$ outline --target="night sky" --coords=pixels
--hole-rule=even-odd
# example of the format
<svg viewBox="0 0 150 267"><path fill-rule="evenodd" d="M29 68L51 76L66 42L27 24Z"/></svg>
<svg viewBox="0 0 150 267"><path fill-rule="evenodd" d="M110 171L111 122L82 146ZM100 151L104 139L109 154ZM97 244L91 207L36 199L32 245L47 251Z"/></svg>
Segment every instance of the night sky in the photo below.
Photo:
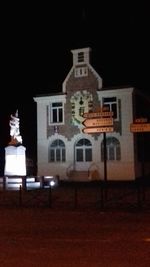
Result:
<svg viewBox="0 0 150 267"><path fill-rule="evenodd" d="M70 0L69 4L62 1L55 2L54 6L39 3L34 5L24 3L20 4L10 3L2 6L1 57L1 96L0 119L1 126L0 139L0 147L2 151L9 141L9 120L10 114L15 112L17 108L19 111L21 134L23 138L23 142L27 149L27 155L32 156L36 154L36 105L33 100L34 95L61 91L62 83L66 77L72 66L72 54L69 50L86 47L91 47L91 64L103 79L103 86L111 86L130 85L138 88L150 96L149 83L149 44L150 22L149 9L147 1L120 1L96 1L96 5L88 3L90 1L81 1L77 3Z"/></svg>

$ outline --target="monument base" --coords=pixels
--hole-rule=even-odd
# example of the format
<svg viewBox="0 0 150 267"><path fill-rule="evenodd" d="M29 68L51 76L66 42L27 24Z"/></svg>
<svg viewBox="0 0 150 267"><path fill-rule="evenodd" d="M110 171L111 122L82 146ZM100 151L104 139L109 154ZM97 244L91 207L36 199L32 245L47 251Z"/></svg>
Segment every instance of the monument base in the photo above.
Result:
<svg viewBox="0 0 150 267"><path fill-rule="evenodd" d="M25 153L26 149L25 147L21 145L17 146L10 145L6 147L5 148L5 160L4 175L7 176L26 176L26 157Z"/></svg>

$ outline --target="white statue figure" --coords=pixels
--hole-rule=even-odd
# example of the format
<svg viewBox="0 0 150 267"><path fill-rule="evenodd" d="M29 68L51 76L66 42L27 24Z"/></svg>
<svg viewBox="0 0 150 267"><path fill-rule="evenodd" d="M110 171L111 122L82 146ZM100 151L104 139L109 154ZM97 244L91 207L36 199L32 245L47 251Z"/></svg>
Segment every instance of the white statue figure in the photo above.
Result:
<svg viewBox="0 0 150 267"><path fill-rule="evenodd" d="M20 130L19 126L20 122L19 124L20 119L18 117L18 109L15 114L16 115L12 115L11 113L11 118L9 122L10 128L10 132L11 140L10 144L15 144L22 143L22 138L20 134Z"/></svg>

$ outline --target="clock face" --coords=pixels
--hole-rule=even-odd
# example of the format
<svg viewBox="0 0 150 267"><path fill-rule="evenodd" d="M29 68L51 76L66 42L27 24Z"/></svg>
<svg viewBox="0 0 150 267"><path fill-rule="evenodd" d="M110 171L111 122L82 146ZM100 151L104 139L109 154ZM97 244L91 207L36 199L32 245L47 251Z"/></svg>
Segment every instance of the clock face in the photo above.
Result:
<svg viewBox="0 0 150 267"><path fill-rule="evenodd" d="M80 125L83 121L84 120L83 115L86 112L90 112L93 108L93 98L91 93L85 90L83 91L78 91L72 96L70 100L71 104L72 114L72 118L71 123L75 125Z"/></svg>

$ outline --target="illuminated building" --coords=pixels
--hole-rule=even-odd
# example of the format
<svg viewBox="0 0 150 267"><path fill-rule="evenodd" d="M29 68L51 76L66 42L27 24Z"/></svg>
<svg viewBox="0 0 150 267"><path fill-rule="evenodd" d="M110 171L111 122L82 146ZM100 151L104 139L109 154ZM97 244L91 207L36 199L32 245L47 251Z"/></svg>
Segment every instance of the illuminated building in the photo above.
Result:
<svg viewBox="0 0 150 267"><path fill-rule="evenodd" d="M84 119L83 115L87 113L104 111L113 112L113 132L106 132L107 170L107 180L132 180L142 175L142 165L138 155L137 142L137 135L130 130L130 126L134 121L135 118L143 116L147 117L150 113L147 107L150 107L150 100L146 99L143 94L134 87L126 86L107 88L103 88L103 80L90 63L90 56L91 48L86 48L71 50L73 57L73 64L62 85L61 93L42 95L34 97L34 100L37 104L37 159L38 175L58 175L61 179L86 181L104 179L104 133L84 133L82 128L85 128L83 124ZM145 174L150 172L150 163L145 168ZM143 113L141 106L144 106L146 113ZM138 102L140 102L140 106L138 110Z"/></svg>

